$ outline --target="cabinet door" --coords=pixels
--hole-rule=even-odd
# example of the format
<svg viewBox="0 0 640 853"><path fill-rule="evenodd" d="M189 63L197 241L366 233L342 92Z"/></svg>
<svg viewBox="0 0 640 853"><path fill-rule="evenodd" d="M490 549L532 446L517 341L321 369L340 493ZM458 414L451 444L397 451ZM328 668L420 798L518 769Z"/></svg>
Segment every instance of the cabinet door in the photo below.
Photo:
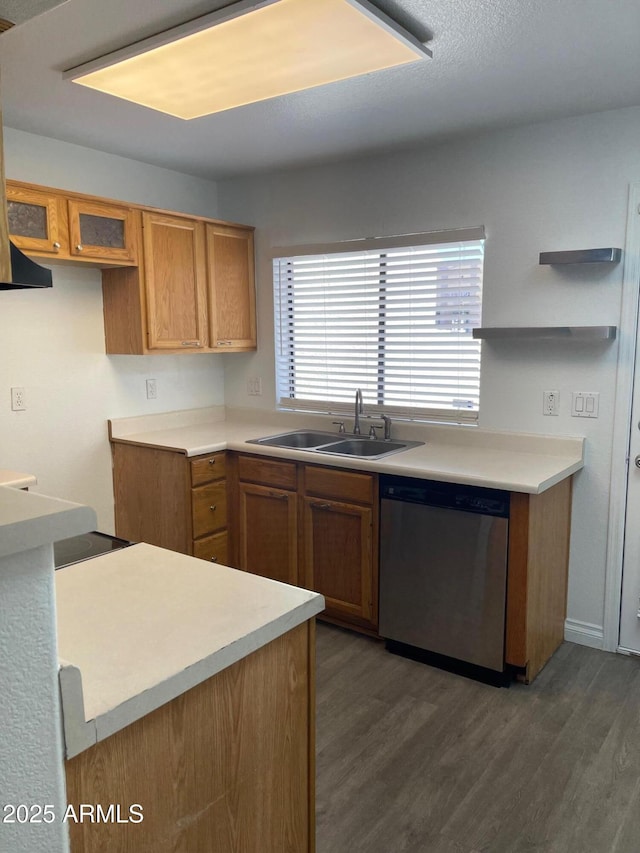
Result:
<svg viewBox="0 0 640 853"><path fill-rule="evenodd" d="M295 585L298 581L297 548L297 497L295 493L266 486L240 482L239 487L239 567L259 575Z"/></svg>
<svg viewBox="0 0 640 853"><path fill-rule="evenodd" d="M70 252L73 257L110 262L129 263L133 265L137 262L137 231L134 210L127 207L76 199L68 199L70 246Z"/></svg>
<svg viewBox="0 0 640 853"><path fill-rule="evenodd" d="M238 227L206 224L209 300L209 330L210 346L215 349L256 349L256 330L253 231Z"/></svg>
<svg viewBox="0 0 640 853"><path fill-rule="evenodd" d="M377 628L377 616L374 612L373 601L373 573L374 569L372 528L373 522L373 513L371 508L336 501L304 497L304 520L305 586L325 595L327 615L367 623L370 627Z"/></svg>
<svg viewBox="0 0 640 853"><path fill-rule="evenodd" d="M9 233L15 245L23 251L68 256L67 224L64 220L64 201L54 194L24 188L8 184L6 189Z"/></svg>
<svg viewBox="0 0 640 853"><path fill-rule="evenodd" d="M206 273L203 223L191 219L143 212L143 233L145 284L148 326L148 349L172 349L201 348L207 345L206 320Z"/></svg>

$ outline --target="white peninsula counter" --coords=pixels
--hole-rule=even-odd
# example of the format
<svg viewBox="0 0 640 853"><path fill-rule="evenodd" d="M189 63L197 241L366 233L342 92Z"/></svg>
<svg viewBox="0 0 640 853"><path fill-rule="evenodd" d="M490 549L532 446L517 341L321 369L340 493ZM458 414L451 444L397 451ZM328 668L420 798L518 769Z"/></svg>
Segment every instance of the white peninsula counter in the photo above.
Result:
<svg viewBox="0 0 640 853"><path fill-rule="evenodd" d="M322 595L146 544L138 544L59 569L55 575L62 711L67 754L66 775L68 803L120 804L120 821L74 823L70 827L72 853L127 849L171 853L176 850L229 852L258 849L266 853L312 851L314 838L315 650L314 616L324 608Z"/></svg>
<svg viewBox="0 0 640 853"><path fill-rule="evenodd" d="M1 786L4 804L47 804L47 820L2 825L0 848L17 853L87 853L130 850L172 853L178 849L224 853L260 849L261 853L312 852L314 840L315 646L314 616L324 608L322 595L146 544L138 544L53 571L53 542L90 531L96 526L91 508L4 486L0 488L0 662Z"/></svg>

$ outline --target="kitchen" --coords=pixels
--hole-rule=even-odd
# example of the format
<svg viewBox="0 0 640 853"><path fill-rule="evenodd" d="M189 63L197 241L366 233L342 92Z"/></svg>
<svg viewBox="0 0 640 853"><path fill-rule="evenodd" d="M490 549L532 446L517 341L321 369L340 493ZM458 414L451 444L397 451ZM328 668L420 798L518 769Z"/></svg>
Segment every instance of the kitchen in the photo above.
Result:
<svg viewBox="0 0 640 853"><path fill-rule="evenodd" d="M548 115L535 112L553 84L546 77L529 80L529 112L510 120L506 129L481 123L449 141L432 140L378 154L346 150L341 160L303 164L286 171L284 163L248 176L205 179L123 156L124 149L102 152L97 136L78 146L39 131L37 120L6 108L18 81L13 70L23 38L32 51L46 39L47 15L15 30L14 42L1 42L7 178L250 224L256 227L258 346L256 353L219 355L105 356L99 270L57 266L51 291L2 293L2 374L6 405L0 408L3 466L36 473L40 492L89 505L97 511L99 529L113 530L111 459L106 433L107 419L219 405L272 410L274 397L270 248L483 224L488 234L484 276L483 324L494 326L611 325L623 328L623 267L558 269L537 264L540 251L627 245L628 187L640 181L640 159L636 146L640 112L632 100L610 99L591 106L587 96L594 84L580 86L575 105ZM619 343L594 346L530 341L483 345L480 426L484 429L587 437L584 469L575 476L566 640L613 651L617 642L616 567L621 558L609 536L620 516L620 426L614 420L617 390L628 389L632 357L622 334ZM600 35L580 44L585 56L569 58L587 78L590 69L603 77L614 74L613 65L602 64ZM570 398L573 391L600 392L599 418L578 420L570 416ZM627 41L635 27L620 18L610 36L620 57L635 54ZM560 390L560 416L547 418L542 412L542 393L551 388ZM27 407L22 413L9 410L9 387L25 387ZM311 154L322 140L300 118L297 125ZM485 55L497 49L486 9ZM77 26L90 29L92 13L70 6L68 13L82 14ZM262 396L247 395L247 380L262 377ZM145 379L156 378L157 400L146 399ZM488 108L481 92L474 90L480 107ZM589 6L594 17L601 4ZM546 15L556 20L550 3Z"/></svg>

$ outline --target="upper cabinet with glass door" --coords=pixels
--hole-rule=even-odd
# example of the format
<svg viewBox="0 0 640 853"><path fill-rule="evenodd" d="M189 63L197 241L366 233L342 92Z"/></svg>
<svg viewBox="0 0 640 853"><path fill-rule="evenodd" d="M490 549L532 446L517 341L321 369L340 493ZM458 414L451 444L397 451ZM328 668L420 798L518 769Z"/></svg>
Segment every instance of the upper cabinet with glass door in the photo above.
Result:
<svg viewBox="0 0 640 853"><path fill-rule="evenodd" d="M10 238L18 248L30 254L69 257L68 231L63 200L53 193L29 188L7 181L6 188L8 221Z"/></svg>
<svg viewBox="0 0 640 853"><path fill-rule="evenodd" d="M134 209L88 198L82 198L8 180L6 187L10 237L17 247L32 256L84 261L97 265L137 265L139 224L138 214Z"/></svg>
<svg viewBox="0 0 640 853"><path fill-rule="evenodd" d="M114 205L70 198L68 202L70 250L71 255L75 257L105 261L127 263L133 265L137 264L137 248L135 214L133 209Z"/></svg>

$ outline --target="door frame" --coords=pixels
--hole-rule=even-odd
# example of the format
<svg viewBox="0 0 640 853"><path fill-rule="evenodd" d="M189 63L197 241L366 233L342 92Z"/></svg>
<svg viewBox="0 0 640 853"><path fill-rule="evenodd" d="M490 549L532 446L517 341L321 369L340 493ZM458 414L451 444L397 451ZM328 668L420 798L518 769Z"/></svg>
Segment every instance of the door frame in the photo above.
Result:
<svg viewBox="0 0 640 853"><path fill-rule="evenodd" d="M610 482L610 499L605 584L603 639L603 648L607 651L617 651L619 647L620 613L622 594L622 582L631 425L635 366L636 358L640 358L640 348L637 344L638 324L638 311L640 304L640 181L629 185L627 224L624 257L618 351Z"/></svg>

